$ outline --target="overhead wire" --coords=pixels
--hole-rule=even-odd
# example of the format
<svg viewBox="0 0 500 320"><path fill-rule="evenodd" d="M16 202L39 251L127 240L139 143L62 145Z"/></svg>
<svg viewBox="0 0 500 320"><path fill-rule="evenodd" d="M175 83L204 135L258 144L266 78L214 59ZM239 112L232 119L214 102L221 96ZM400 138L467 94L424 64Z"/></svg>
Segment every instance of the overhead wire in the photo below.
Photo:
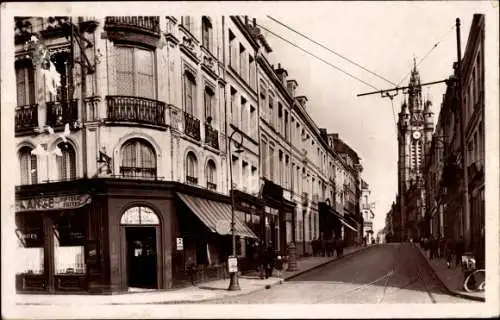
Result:
<svg viewBox="0 0 500 320"><path fill-rule="evenodd" d="M383 80L392 85L397 86L395 83L380 75L364 67L358 63L348 58L320 43L312 39L311 37L304 34L296 30L282 22L268 15L267 16L268 18L295 33L305 38L323 48L334 54L351 63L362 69L367 72Z"/></svg>
<svg viewBox="0 0 500 320"><path fill-rule="evenodd" d="M426 54L422 57L416 65L418 67L430 54L433 50L437 48L439 44L445 40L449 36L451 31L455 29L455 25L454 23L450 29L448 29L448 30L443 37L432 46L430 50L428 50ZM411 73L411 69L401 80L396 86L396 87L400 87L399 86Z"/></svg>
<svg viewBox="0 0 500 320"><path fill-rule="evenodd" d="M380 90L380 89L361 79L342 69L323 59L314 54L309 51L290 41L270 30L266 27L259 24L257 24L258 26L276 37L287 43L308 54L321 61L337 70L354 79L376 90Z"/></svg>

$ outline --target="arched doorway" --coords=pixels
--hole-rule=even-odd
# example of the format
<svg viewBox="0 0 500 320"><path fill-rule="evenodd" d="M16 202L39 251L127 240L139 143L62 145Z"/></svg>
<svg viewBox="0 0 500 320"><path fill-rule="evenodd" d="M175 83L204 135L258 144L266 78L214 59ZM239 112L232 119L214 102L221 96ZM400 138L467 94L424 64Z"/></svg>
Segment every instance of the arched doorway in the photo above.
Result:
<svg viewBox="0 0 500 320"><path fill-rule="evenodd" d="M129 288L142 288L155 289L159 288L158 273L159 268L158 264L162 260L158 258L158 253L162 250L159 248L160 228L160 221L157 215L151 208L143 206L135 206L128 209L123 213L120 223L125 240L126 272L126 277Z"/></svg>

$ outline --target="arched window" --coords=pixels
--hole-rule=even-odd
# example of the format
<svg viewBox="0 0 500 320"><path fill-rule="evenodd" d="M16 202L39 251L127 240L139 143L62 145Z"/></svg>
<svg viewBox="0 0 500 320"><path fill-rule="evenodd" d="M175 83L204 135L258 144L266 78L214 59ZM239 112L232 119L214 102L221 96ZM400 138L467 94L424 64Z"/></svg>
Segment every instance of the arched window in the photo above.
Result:
<svg viewBox="0 0 500 320"><path fill-rule="evenodd" d="M58 169L59 180L63 181L66 180L72 180L76 178L76 154L74 149L71 145L67 143L61 142L56 146L61 150L62 156L57 156L56 161Z"/></svg>
<svg viewBox="0 0 500 320"><path fill-rule="evenodd" d="M184 74L184 111L190 115L194 115L196 111L196 99L195 101L196 93L196 83L195 78L193 74L187 71Z"/></svg>
<svg viewBox="0 0 500 320"><path fill-rule="evenodd" d="M141 206L137 206L127 209L123 214L121 218L120 225L136 225L138 224L143 225L159 225L160 223L159 219L155 212L151 209L147 207Z"/></svg>
<svg viewBox="0 0 500 320"><path fill-rule="evenodd" d="M131 139L123 145L121 152L121 158L122 158L120 170L120 174L125 177L138 178L156 178L157 174L156 154L152 146L146 141L142 139Z"/></svg>
<svg viewBox="0 0 500 320"><path fill-rule="evenodd" d="M196 184L198 183L197 166L197 161L196 157L193 152L189 152L187 155L186 164L186 181L191 184Z"/></svg>
<svg viewBox="0 0 500 320"><path fill-rule="evenodd" d="M206 171L206 175L207 187L209 190L214 190L214 192L217 188L216 179L216 166L213 160L209 160L207 163Z"/></svg>
<svg viewBox="0 0 500 320"><path fill-rule="evenodd" d="M26 146L21 148L19 152L20 169L21 177L21 185L30 184L37 184L37 157L31 154L32 148Z"/></svg>

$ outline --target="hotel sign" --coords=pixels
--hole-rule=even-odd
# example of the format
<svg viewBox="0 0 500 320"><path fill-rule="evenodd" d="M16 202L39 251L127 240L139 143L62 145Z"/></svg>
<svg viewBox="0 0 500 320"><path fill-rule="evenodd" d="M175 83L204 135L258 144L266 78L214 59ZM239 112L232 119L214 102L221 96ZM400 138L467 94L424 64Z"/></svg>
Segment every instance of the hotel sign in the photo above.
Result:
<svg viewBox="0 0 500 320"><path fill-rule="evenodd" d="M16 200L16 212L27 211L38 211L51 210L70 209L74 209L82 207L90 203L91 199L90 195L86 194L81 195L74 195L64 196L46 197L38 198L22 200Z"/></svg>

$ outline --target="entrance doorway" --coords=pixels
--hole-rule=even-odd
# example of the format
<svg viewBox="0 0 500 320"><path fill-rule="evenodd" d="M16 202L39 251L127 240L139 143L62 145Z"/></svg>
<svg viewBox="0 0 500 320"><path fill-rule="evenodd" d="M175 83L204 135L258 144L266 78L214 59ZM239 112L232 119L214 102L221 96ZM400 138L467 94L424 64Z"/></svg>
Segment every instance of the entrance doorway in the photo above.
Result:
<svg viewBox="0 0 500 320"><path fill-rule="evenodd" d="M156 236L156 227L144 227L126 227L127 259L128 287L155 289L157 288L157 259Z"/></svg>
<svg viewBox="0 0 500 320"><path fill-rule="evenodd" d="M153 210L147 207L140 206L130 208L122 215L120 223L122 227L122 240L124 244L122 247L122 265L126 272L122 276L122 284L130 288L153 289L157 289L161 287L160 283L162 278L161 269L162 254L160 236L161 231L159 218Z"/></svg>

